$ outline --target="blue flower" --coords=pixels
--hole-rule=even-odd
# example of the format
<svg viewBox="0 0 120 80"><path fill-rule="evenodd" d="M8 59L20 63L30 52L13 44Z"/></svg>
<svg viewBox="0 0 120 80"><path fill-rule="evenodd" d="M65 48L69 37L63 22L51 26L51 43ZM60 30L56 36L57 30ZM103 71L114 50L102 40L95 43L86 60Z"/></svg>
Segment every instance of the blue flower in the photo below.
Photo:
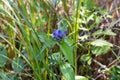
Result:
<svg viewBox="0 0 120 80"><path fill-rule="evenodd" d="M53 38L54 38L59 41L65 36L66 36L67 31L64 31L64 32L61 30L57 30L55 29L53 33Z"/></svg>

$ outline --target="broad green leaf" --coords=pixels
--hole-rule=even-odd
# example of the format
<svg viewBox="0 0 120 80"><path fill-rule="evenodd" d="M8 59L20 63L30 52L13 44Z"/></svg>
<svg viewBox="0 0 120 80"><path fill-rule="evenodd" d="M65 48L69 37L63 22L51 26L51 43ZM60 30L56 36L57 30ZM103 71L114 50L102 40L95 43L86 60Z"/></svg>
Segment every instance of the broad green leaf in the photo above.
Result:
<svg viewBox="0 0 120 80"><path fill-rule="evenodd" d="M6 65L7 59L7 53L6 49L2 49L4 50L0 51L0 67L4 67L5 63Z"/></svg>
<svg viewBox="0 0 120 80"><path fill-rule="evenodd" d="M104 31L103 30L99 30L95 31L92 35L94 36L99 35L106 35L115 36L116 34L109 29L108 29Z"/></svg>
<svg viewBox="0 0 120 80"><path fill-rule="evenodd" d="M112 74L114 73L110 70L112 69L107 68L109 69L105 69L101 71L104 73L107 73Z"/></svg>
<svg viewBox="0 0 120 80"><path fill-rule="evenodd" d="M60 69L62 73L66 80L75 80L75 76L74 71L70 64L68 63L63 63L65 64L60 64Z"/></svg>
<svg viewBox="0 0 120 80"><path fill-rule="evenodd" d="M115 66L111 69L110 73L111 71L109 78L110 76L110 80L119 80L120 78L120 66Z"/></svg>
<svg viewBox="0 0 120 80"><path fill-rule="evenodd" d="M81 60L84 61L88 61L91 57L89 54L85 54L81 56Z"/></svg>
<svg viewBox="0 0 120 80"><path fill-rule="evenodd" d="M105 40L101 39L97 39L93 41L92 40L91 45L96 46L102 46L100 47L104 46L108 46L112 47L114 45L110 43Z"/></svg>
<svg viewBox="0 0 120 80"><path fill-rule="evenodd" d="M76 42L67 37L66 36L64 40L66 44L67 43L70 47L71 46Z"/></svg>
<svg viewBox="0 0 120 80"><path fill-rule="evenodd" d="M98 35L102 35L103 33L103 31L102 30L98 30L96 31L91 35L95 36Z"/></svg>
<svg viewBox="0 0 120 80"><path fill-rule="evenodd" d="M96 46L98 47L93 46L92 49L92 53L98 55L103 55L109 51L110 50L110 46L101 46L103 47Z"/></svg>
<svg viewBox="0 0 120 80"><path fill-rule="evenodd" d="M48 40L44 43L44 44L42 48L41 53L47 48L50 47L56 43L56 41L52 39Z"/></svg>
<svg viewBox="0 0 120 80"><path fill-rule="evenodd" d="M64 42L61 42L57 44L61 47L60 48L62 51L65 57L70 63L72 65L74 65L73 56L73 52L71 46L68 46L68 44Z"/></svg>
<svg viewBox="0 0 120 80"><path fill-rule="evenodd" d="M115 36L117 34L113 32L109 29L107 30L105 30L104 33L106 35Z"/></svg>
<svg viewBox="0 0 120 80"><path fill-rule="evenodd" d="M87 62L87 63L89 66L92 62L92 58L90 58Z"/></svg>
<svg viewBox="0 0 120 80"><path fill-rule="evenodd" d="M75 76L75 80L87 80L89 79L83 76Z"/></svg>
<svg viewBox="0 0 120 80"><path fill-rule="evenodd" d="M92 59L90 54L89 54L85 54L81 56L81 60L84 61L86 61L90 66Z"/></svg>
<svg viewBox="0 0 120 80"><path fill-rule="evenodd" d="M1 72L0 73L0 80L2 77L2 80L11 80L6 76L7 75Z"/></svg>
<svg viewBox="0 0 120 80"><path fill-rule="evenodd" d="M12 62L12 67L15 72L19 72L23 69L24 65L23 60L20 58L14 58Z"/></svg>

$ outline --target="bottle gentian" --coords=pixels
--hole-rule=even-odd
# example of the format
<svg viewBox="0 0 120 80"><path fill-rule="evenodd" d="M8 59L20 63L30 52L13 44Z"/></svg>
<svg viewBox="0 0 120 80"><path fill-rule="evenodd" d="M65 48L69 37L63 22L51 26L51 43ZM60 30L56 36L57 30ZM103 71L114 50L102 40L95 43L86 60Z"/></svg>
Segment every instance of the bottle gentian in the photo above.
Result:
<svg viewBox="0 0 120 80"><path fill-rule="evenodd" d="M53 38L57 40L57 41L61 41L59 40L63 39L64 36L65 38L67 31L65 31L63 32L62 30L58 30L54 29L53 36Z"/></svg>

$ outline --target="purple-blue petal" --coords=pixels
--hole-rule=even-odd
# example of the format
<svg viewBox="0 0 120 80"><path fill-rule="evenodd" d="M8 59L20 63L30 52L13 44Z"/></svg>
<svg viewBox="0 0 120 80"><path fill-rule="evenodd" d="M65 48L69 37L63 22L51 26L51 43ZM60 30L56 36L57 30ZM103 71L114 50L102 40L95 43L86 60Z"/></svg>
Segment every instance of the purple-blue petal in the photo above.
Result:
<svg viewBox="0 0 120 80"><path fill-rule="evenodd" d="M60 30L58 30L58 34L61 34L63 32Z"/></svg>
<svg viewBox="0 0 120 80"><path fill-rule="evenodd" d="M66 36L67 32L68 31L64 31L64 33L62 30L58 30L54 29L53 35L53 39L54 38L59 41L65 36Z"/></svg>
<svg viewBox="0 0 120 80"><path fill-rule="evenodd" d="M64 31L63 35L64 33L64 37L65 35L66 37L67 31Z"/></svg>

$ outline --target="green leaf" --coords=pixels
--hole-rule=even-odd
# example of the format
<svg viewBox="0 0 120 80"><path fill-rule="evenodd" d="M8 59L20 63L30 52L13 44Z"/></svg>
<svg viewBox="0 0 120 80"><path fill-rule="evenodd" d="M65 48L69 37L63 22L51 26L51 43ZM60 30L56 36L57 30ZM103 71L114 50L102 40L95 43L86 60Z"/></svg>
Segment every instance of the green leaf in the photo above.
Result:
<svg viewBox="0 0 120 80"><path fill-rule="evenodd" d="M52 39L48 39L50 40L47 40L44 44L42 48L41 53L43 53L43 52L46 48L50 47L56 43L56 41Z"/></svg>
<svg viewBox="0 0 120 80"><path fill-rule="evenodd" d="M103 31L102 30L98 30L96 31L91 35L95 36L98 35L102 35L103 33Z"/></svg>
<svg viewBox="0 0 120 80"><path fill-rule="evenodd" d="M70 64L68 63L63 63L65 64L60 64L60 69L63 75L66 79L67 80L75 80L75 76L74 71Z"/></svg>
<svg viewBox="0 0 120 80"><path fill-rule="evenodd" d="M95 31L92 35L94 36L99 35L106 35L115 36L117 34L113 32L109 29L108 29L104 31L103 30L99 30Z"/></svg>
<svg viewBox="0 0 120 80"><path fill-rule="evenodd" d="M86 7L89 9L95 7L95 4L93 0L85 0L83 1L85 6Z"/></svg>
<svg viewBox="0 0 120 80"><path fill-rule="evenodd" d="M92 62L92 58L90 58L87 62L87 63L89 66Z"/></svg>
<svg viewBox="0 0 120 80"><path fill-rule="evenodd" d="M67 43L70 47L71 46L76 42L71 39L67 37L66 36L64 40L66 44Z"/></svg>
<svg viewBox="0 0 120 80"><path fill-rule="evenodd" d="M87 61L92 57L88 54L85 54L81 56L81 60L86 61Z"/></svg>
<svg viewBox="0 0 120 80"><path fill-rule="evenodd" d="M12 62L12 67L15 72L21 72L19 71L23 70L24 64L22 59L18 57L16 58L14 58Z"/></svg>
<svg viewBox="0 0 120 80"><path fill-rule="evenodd" d="M87 80L89 79L83 76L75 76L75 80Z"/></svg>
<svg viewBox="0 0 120 80"><path fill-rule="evenodd" d="M101 46L103 47L96 46L98 47L94 46L92 48L92 53L98 55L103 55L109 51L110 50L110 46Z"/></svg>
<svg viewBox="0 0 120 80"><path fill-rule="evenodd" d="M83 61L87 61L87 62L90 66L92 59L90 54L85 54L81 56L81 60Z"/></svg>
<svg viewBox="0 0 120 80"><path fill-rule="evenodd" d="M7 75L1 72L0 73L0 80L2 77L2 80L11 80L6 76Z"/></svg>
<svg viewBox="0 0 120 80"><path fill-rule="evenodd" d="M98 39L94 40L92 43L91 41L91 45L96 46L102 46L100 47L104 46L108 46L112 47L114 45L110 43L105 40L101 39Z"/></svg>
<svg viewBox="0 0 120 80"><path fill-rule="evenodd" d="M67 60L68 58L68 62L69 61L71 65L74 65L73 56L73 52L71 47L70 46L69 47L67 43L63 42L57 44L59 45L61 50L62 50L63 53L66 58Z"/></svg>
<svg viewBox="0 0 120 80"><path fill-rule="evenodd" d="M2 49L4 50L0 51L0 67L4 67L5 63L6 65L7 60L6 56L7 58L7 53L6 49Z"/></svg>
<svg viewBox="0 0 120 80"><path fill-rule="evenodd" d="M107 30L105 30L104 33L106 35L115 36L117 34L113 32L109 29Z"/></svg>

